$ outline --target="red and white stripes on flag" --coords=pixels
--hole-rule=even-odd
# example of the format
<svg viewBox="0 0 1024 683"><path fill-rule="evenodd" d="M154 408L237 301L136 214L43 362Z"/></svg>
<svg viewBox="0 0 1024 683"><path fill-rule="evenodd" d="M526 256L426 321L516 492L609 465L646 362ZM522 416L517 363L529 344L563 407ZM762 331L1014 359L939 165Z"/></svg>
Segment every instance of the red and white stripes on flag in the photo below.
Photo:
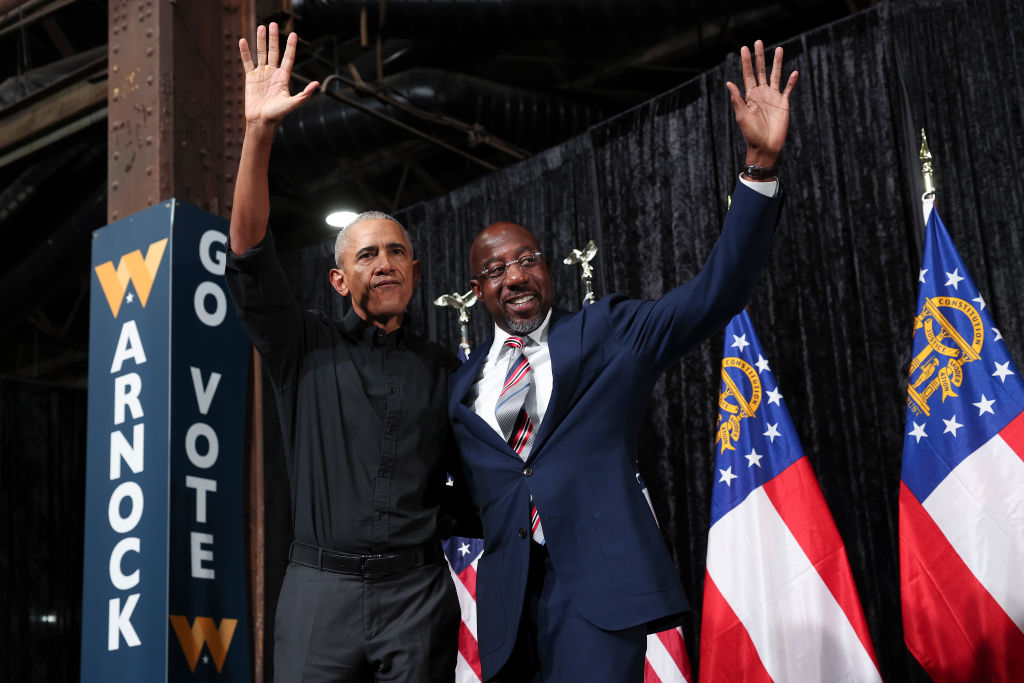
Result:
<svg viewBox="0 0 1024 683"><path fill-rule="evenodd" d="M457 593L461 611L461 621L458 639L458 655L455 674L455 683L481 683L481 670L477 640L476 581L478 563L483 550L483 542L479 539L454 537L444 541L444 549Z"/></svg>
<svg viewBox="0 0 1024 683"><path fill-rule="evenodd" d="M880 681L871 641L843 546L808 461L804 456L757 490L713 526L709 534L701 635L700 681Z"/></svg>
<svg viewBox="0 0 1024 683"><path fill-rule="evenodd" d="M904 634L908 648L933 679L944 681L1024 681L1024 590L1020 579L1024 568L1024 384L990 311L934 208L928 218L921 269L912 356L907 388L907 406L899 503L900 571Z"/></svg>
<svg viewBox="0 0 1024 683"><path fill-rule="evenodd" d="M681 628L677 627L647 636L647 648L645 664L644 683L686 683L693 680Z"/></svg>
<svg viewBox="0 0 1024 683"><path fill-rule="evenodd" d="M878 666L844 547L808 459L803 451L777 383L745 310L727 325L719 405L721 409L716 441L717 458L708 544L701 635L700 680L704 683L723 681L881 681Z"/></svg>
<svg viewBox="0 0 1024 683"><path fill-rule="evenodd" d="M1024 412L999 433L971 454L921 504L905 483L900 486L900 552L905 640L917 659L934 679L952 681L1024 681L1024 590L1020 581L1024 567L1024 440ZM1000 523L1016 519L1014 524Z"/></svg>

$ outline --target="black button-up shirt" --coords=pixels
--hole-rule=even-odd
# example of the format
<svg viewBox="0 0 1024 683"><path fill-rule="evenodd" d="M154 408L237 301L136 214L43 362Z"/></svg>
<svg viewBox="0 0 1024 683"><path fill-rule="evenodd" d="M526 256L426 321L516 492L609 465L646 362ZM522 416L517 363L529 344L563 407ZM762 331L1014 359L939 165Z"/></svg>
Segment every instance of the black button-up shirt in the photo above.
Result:
<svg viewBox="0 0 1024 683"><path fill-rule="evenodd" d="M439 345L422 339L404 327L388 334L349 311L339 323L328 320L321 312L303 311L291 294L269 234L262 242L238 257L228 250L226 280L243 325L263 358L275 388L291 490L295 540L330 549L356 553L376 553L420 544L438 538L439 509L448 471L455 471L454 448L446 410L446 376L459 362Z"/></svg>

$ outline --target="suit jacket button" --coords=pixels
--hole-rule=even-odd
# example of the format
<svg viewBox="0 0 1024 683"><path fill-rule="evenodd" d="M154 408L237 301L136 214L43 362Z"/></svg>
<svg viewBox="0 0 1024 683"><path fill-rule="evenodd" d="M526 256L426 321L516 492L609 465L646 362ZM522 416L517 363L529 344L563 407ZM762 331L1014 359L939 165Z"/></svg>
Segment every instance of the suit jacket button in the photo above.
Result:
<svg viewBox="0 0 1024 683"><path fill-rule="evenodd" d="M527 538L527 530L524 528L519 528L518 533L519 537L523 539Z"/></svg>
<svg viewBox="0 0 1024 683"><path fill-rule="evenodd" d="M528 477L532 476L533 472L532 468L528 468L524 469L523 474Z"/></svg>

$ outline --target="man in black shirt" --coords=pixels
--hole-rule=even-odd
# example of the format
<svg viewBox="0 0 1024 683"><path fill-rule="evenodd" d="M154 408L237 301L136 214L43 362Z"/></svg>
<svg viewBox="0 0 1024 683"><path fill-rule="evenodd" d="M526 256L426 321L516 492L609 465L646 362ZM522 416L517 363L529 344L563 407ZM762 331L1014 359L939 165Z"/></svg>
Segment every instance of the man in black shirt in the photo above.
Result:
<svg viewBox="0 0 1024 683"><path fill-rule="evenodd" d="M275 125L313 93L316 82L291 97L288 86L297 38L292 33L281 56L276 25L258 28L256 65L243 38L239 44L246 77L245 111L246 127L234 196L227 275L230 292L251 340L264 359L275 388L291 487L295 541L279 599L275 625L275 681L326 680L452 681L460 619L457 598L439 544L439 513L446 472L458 469L446 460L454 453L445 405L447 373L458 363L451 354L403 327L404 312L420 274L406 230L389 215L368 211L339 234L330 281L335 290L351 299L351 309L339 324L299 306L290 293L269 233L269 158Z"/></svg>

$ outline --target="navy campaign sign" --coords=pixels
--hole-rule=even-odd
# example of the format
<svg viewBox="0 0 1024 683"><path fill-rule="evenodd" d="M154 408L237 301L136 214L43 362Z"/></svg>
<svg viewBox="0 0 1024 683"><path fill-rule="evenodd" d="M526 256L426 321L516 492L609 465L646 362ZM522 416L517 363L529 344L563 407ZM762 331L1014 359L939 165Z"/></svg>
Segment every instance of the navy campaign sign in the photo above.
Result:
<svg viewBox="0 0 1024 683"><path fill-rule="evenodd" d="M246 681L250 680L243 503L243 440L248 344L225 291L224 277L228 223L223 219L172 199L94 232L92 255L93 275L90 302L89 397L81 657L81 680L164 681Z"/></svg>

